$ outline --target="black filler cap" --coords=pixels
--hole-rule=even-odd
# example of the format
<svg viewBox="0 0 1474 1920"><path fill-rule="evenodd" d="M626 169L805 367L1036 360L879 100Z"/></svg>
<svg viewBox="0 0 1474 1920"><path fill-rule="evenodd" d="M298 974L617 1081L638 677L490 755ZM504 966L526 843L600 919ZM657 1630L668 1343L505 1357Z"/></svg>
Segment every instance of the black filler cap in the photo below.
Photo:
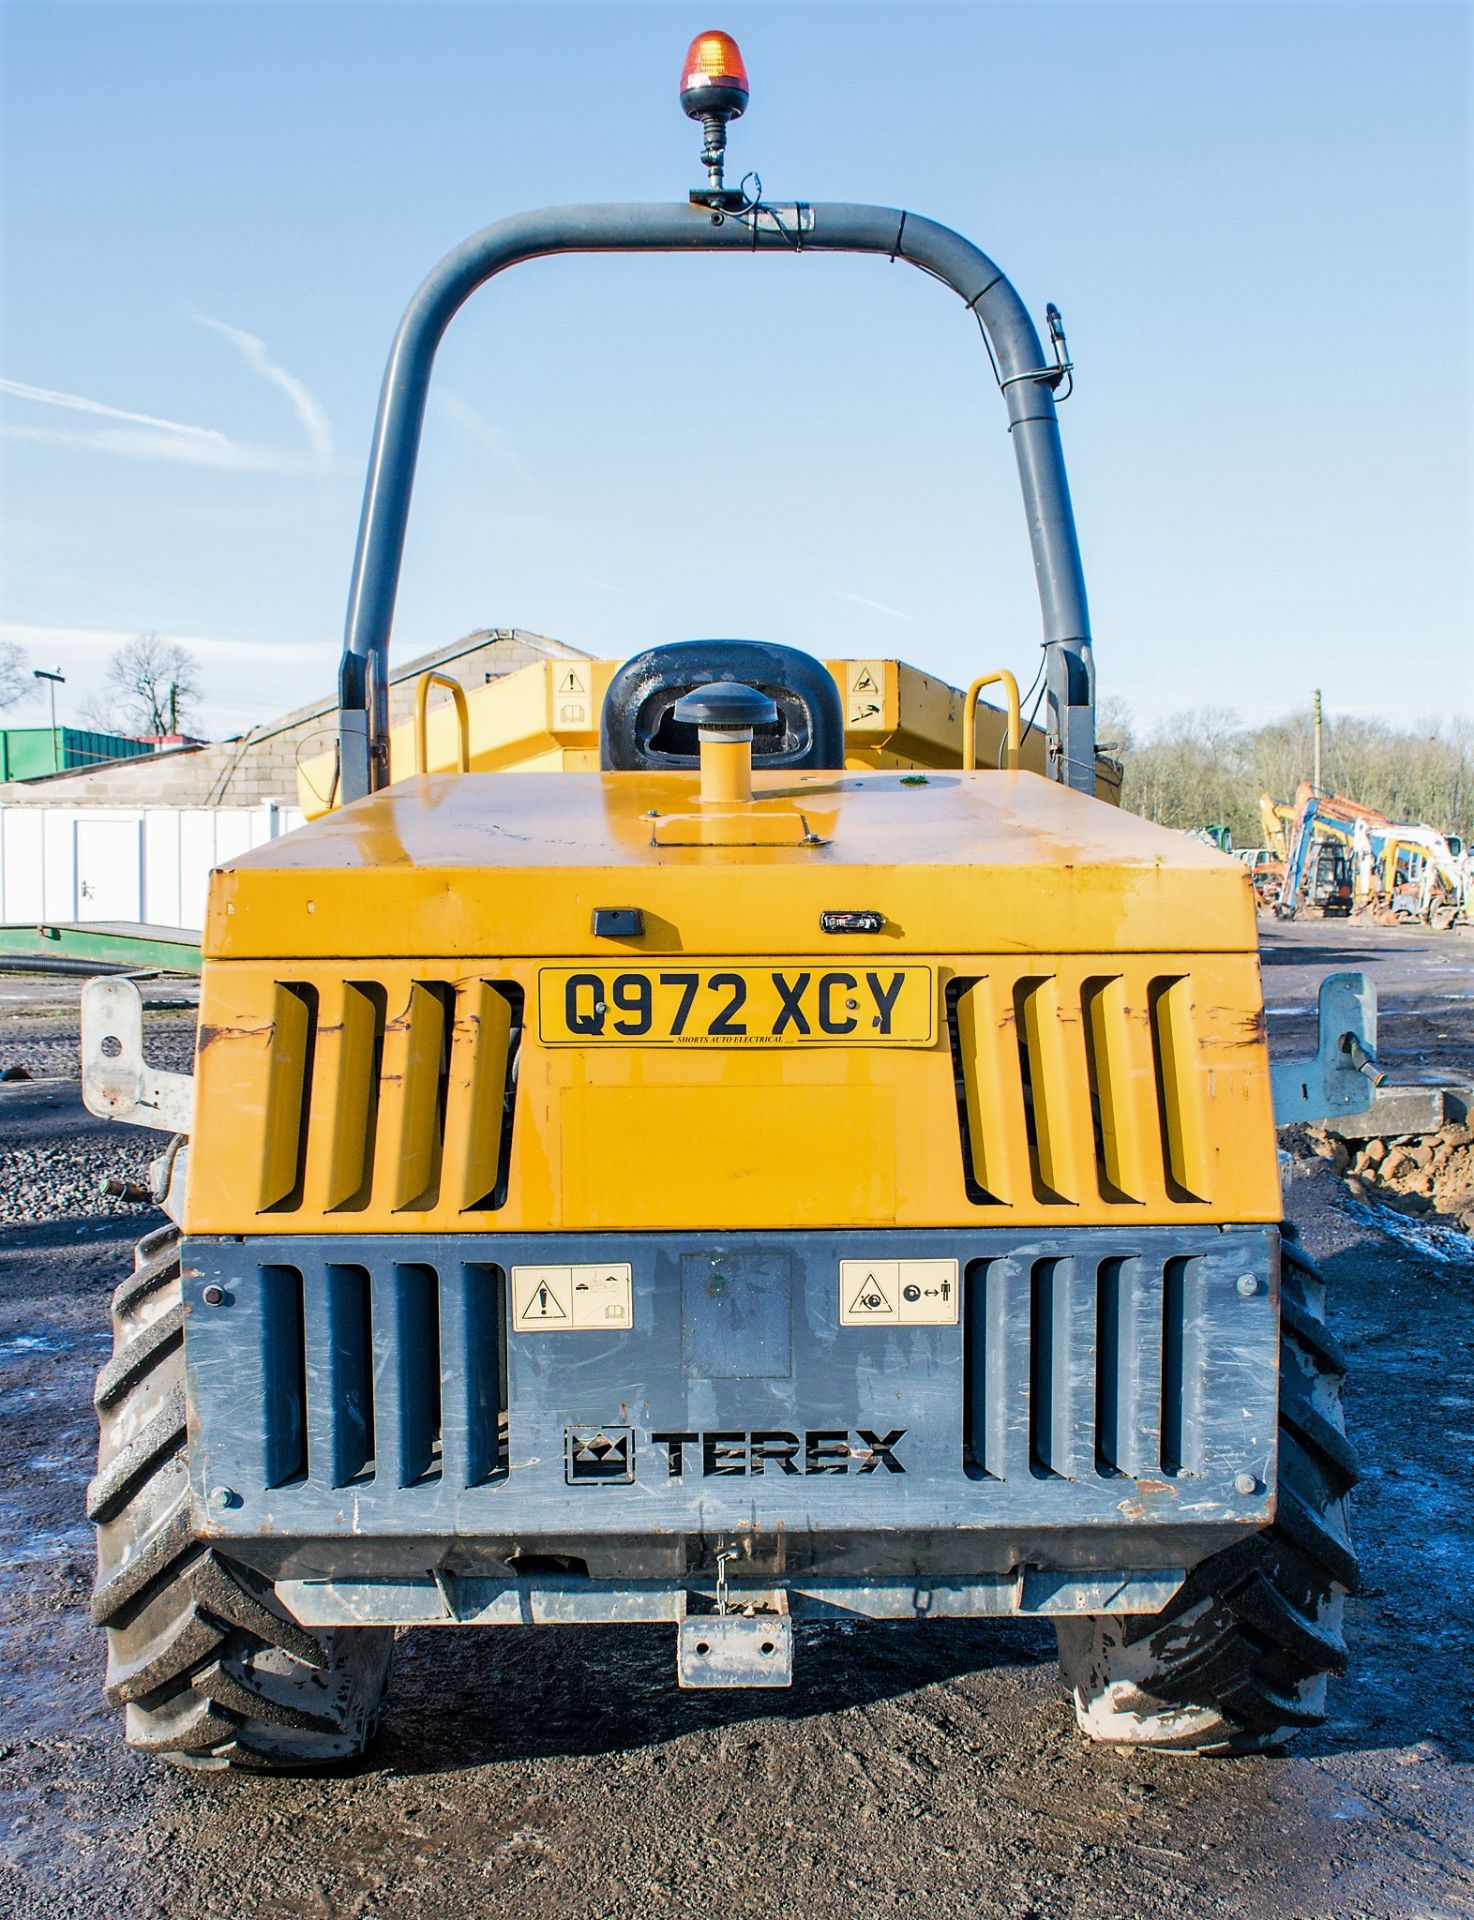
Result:
<svg viewBox="0 0 1474 1920"><path fill-rule="evenodd" d="M779 717L776 703L757 689L736 681L722 680L695 688L679 699L674 708L674 717L677 722L712 731L749 732L755 728L775 726Z"/></svg>

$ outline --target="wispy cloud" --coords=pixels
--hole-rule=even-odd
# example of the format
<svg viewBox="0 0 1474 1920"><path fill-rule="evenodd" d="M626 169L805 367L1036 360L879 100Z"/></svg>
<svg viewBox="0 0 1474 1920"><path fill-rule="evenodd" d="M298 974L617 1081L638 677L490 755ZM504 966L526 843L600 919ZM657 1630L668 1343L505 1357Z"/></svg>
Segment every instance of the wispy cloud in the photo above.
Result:
<svg viewBox="0 0 1474 1920"><path fill-rule="evenodd" d="M458 426L520 478L527 481L531 477L510 436L504 429L488 421L459 394L453 390L440 386L432 390L431 405L438 414Z"/></svg>
<svg viewBox="0 0 1474 1920"><path fill-rule="evenodd" d="M325 410L303 382L270 359L264 342L252 334L206 315L197 314L192 317L202 326L216 332L233 344L251 369L286 395L297 417L318 466L323 469L330 464L333 450L332 431Z"/></svg>
<svg viewBox="0 0 1474 1920"><path fill-rule="evenodd" d="M0 437L13 441L48 444L113 454L144 461L159 461L237 471L301 471L306 463L300 455L285 455L273 449L240 442L218 431L119 408L84 396L50 390L0 377L0 391L35 404L88 415L119 424L84 428L60 428L9 422L0 423Z"/></svg>
<svg viewBox="0 0 1474 1920"><path fill-rule="evenodd" d="M304 470L303 459L279 455L270 449L241 444L223 436L202 439L188 431L181 433L158 429L118 428L75 430L0 423L0 438L17 442L40 443L115 454L143 461L158 461L236 471L288 472Z"/></svg>
<svg viewBox="0 0 1474 1920"><path fill-rule="evenodd" d="M834 597L879 613L892 619L909 624L914 624L914 617L902 610L888 604L860 594L844 590L833 590Z"/></svg>
<svg viewBox="0 0 1474 1920"><path fill-rule="evenodd" d="M43 388L7 378L0 378L0 390L15 397L66 410L71 410L164 430L170 433L186 435L217 443L223 442L226 437L213 430L185 424L150 415L119 408L85 397Z"/></svg>
<svg viewBox="0 0 1474 1920"><path fill-rule="evenodd" d="M0 391L22 401L122 424L84 429L68 429L9 423L0 426L0 434L9 439L98 449L144 459L165 459L191 464L234 466L248 463L242 458L248 451L215 430L117 407L88 397L49 389L0 376Z"/></svg>
<svg viewBox="0 0 1474 1920"><path fill-rule="evenodd" d="M196 315L197 323L228 338L254 372L287 396L307 441L306 453L239 440L216 429L142 413L85 396L0 377L0 392L22 402L83 415L105 423L88 427L55 427L8 421L0 424L0 437L13 441L55 445L143 460L246 472L293 473L326 471L332 460L332 432L326 413L311 391L298 379L269 359L264 343L255 336L210 317Z"/></svg>

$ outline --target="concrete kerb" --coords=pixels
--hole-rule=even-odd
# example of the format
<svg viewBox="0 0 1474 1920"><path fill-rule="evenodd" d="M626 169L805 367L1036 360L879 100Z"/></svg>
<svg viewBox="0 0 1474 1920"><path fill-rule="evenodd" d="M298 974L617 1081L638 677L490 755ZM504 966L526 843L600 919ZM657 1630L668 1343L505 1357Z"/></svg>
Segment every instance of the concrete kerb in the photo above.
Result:
<svg viewBox="0 0 1474 1920"><path fill-rule="evenodd" d="M1470 1111L1474 1103L1474 1089L1467 1085L1447 1086L1401 1086L1384 1086L1377 1089L1371 1107L1362 1114L1336 1116L1330 1130L1347 1141L1430 1135L1447 1126L1468 1124Z"/></svg>

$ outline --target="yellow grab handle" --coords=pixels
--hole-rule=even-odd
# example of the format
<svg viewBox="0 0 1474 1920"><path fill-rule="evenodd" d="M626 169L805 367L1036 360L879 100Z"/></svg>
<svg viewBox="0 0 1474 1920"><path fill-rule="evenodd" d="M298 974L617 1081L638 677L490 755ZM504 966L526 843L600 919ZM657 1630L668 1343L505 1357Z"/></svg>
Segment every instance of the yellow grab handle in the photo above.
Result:
<svg viewBox="0 0 1474 1920"><path fill-rule="evenodd" d="M420 675L415 690L415 770L422 775L428 768L428 698L431 687L437 685L451 692L455 707L458 726L458 771L464 773L470 771L469 730L469 717L465 691L457 680L433 670Z"/></svg>
<svg viewBox="0 0 1474 1920"><path fill-rule="evenodd" d="M976 765L976 703L983 689L993 684L1003 683L1007 705L1006 757L1008 770L1017 770L1021 740L1020 696L1015 676L1009 670L999 670L979 677L970 683L965 696L962 763L964 770L974 770Z"/></svg>

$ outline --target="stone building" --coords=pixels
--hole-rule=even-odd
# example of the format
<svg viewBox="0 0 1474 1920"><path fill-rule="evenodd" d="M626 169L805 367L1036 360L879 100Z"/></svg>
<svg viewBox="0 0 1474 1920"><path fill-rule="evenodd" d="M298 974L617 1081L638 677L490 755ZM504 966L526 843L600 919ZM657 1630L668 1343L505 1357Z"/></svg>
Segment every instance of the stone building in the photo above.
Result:
<svg viewBox="0 0 1474 1920"><path fill-rule="evenodd" d="M165 750L26 780L0 783L0 805L203 808L246 807L269 801L297 806L297 760L322 752L335 738L336 692L232 740ZM542 659L587 657L581 651L546 637L519 630L483 629L408 662L391 674L391 716L396 723L411 714L415 680L431 668L457 679L468 691Z"/></svg>

